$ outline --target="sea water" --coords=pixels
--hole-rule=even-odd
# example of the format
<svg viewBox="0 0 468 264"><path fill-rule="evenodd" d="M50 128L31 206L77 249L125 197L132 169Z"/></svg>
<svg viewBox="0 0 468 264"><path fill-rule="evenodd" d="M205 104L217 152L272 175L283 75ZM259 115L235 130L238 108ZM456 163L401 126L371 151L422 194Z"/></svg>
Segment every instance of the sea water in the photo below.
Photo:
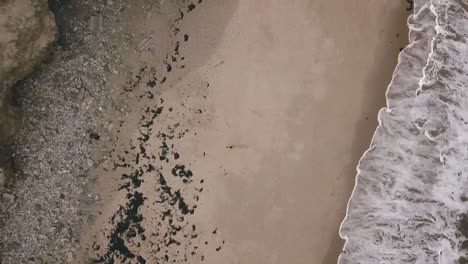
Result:
<svg viewBox="0 0 468 264"><path fill-rule="evenodd" d="M347 214L340 228L340 236L347 240L337 263L343 264L392 263L422 263L427 264L468 263L468 0L420 0L415 2L415 13L408 18L410 44L399 54L399 62L387 91L387 107L379 111L379 123L369 148L359 162L355 188L348 204Z"/></svg>

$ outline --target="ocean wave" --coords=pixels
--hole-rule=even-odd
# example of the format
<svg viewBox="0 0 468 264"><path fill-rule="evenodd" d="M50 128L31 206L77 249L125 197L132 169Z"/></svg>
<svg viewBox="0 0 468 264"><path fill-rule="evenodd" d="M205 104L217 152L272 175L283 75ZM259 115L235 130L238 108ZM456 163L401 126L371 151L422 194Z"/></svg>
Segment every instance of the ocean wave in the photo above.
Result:
<svg viewBox="0 0 468 264"><path fill-rule="evenodd" d="M348 204L347 215L340 228L340 236L347 240L337 263L343 264L358 263L468 263L468 92L468 46L466 42L468 34L468 1L457 0L416 1L415 12L408 20L410 43L399 55L399 62L387 91L387 107L379 111L379 123L369 148L359 162L355 188Z"/></svg>

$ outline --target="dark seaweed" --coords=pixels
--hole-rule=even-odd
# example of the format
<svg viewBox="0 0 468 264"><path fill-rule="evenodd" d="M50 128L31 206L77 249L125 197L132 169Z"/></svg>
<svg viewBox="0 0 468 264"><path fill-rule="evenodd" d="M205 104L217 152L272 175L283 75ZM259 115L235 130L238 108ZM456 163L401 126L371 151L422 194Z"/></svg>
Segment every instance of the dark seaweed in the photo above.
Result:
<svg viewBox="0 0 468 264"><path fill-rule="evenodd" d="M138 254L140 245L143 241L151 247L152 263L189 262L189 257L197 256L198 246L191 245L199 240L196 226L188 223L188 217L194 213L197 207L196 203L201 198L197 195L185 193L187 189L199 192L203 192L203 186L195 186L187 185L181 190L169 185L175 181L187 184L192 183L193 172L184 164L177 164L170 171L175 178L168 182L162 173L164 167L171 159L178 160L182 157L174 148L175 141L185 136L189 129L182 129L179 122L157 131L153 131L163 110L164 99L159 97L160 105L143 108L144 113L141 117L138 124L138 143L131 142L131 147L125 151L126 157L117 156L119 163L114 163L114 170L118 167L128 168L129 172L121 174L124 183L118 189L127 192L127 203L116 212L111 219L111 223L114 227L109 236L107 251L98 261L109 263L119 262L126 263L147 263L147 260ZM157 227L155 233L147 234L141 225L143 217L140 211L145 200L143 193L138 191L145 179L157 177L155 188L158 200L153 203L158 203L161 209L159 218L149 220ZM125 85L124 91L134 91L140 83L145 84L148 90L166 82L167 76L156 76L154 68L151 68L152 75L146 77L146 65ZM185 67L179 64L177 60L184 60L184 56L180 57L181 45L189 39L188 34L184 34L182 43L177 41L171 54L167 54L164 64L167 73ZM159 140L160 144L159 152L156 156L147 149L149 140ZM158 94L157 90L143 91L140 97L154 101ZM175 36L180 31L175 23L171 28ZM195 4L191 3L187 6L188 12L195 10ZM176 19L176 23L184 18L184 13L179 9L180 17ZM171 106L168 112L174 114L179 114ZM202 114L202 109L192 110ZM95 251L100 248L92 246ZM200 259L204 261L204 255ZM201 179L200 185L204 183Z"/></svg>
<svg viewBox="0 0 468 264"><path fill-rule="evenodd" d="M120 215L123 216L121 220L115 223L116 226L110 236L108 237L110 240L107 253L103 256L99 258L99 262L110 263L114 263L115 257L124 257L128 259L133 259L137 256L129 250L123 237L132 229L143 230L140 223L143 219L142 215L138 213L139 208L143 205L145 199L142 193L136 191L132 194L128 194L129 201L124 208L120 208L116 215ZM145 260L140 256L141 261ZM113 216L112 222L115 218Z"/></svg>
<svg viewBox="0 0 468 264"><path fill-rule="evenodd" d="M414 9L414 0L406 0L409 5L406 9L408 11L413 11Z"/></svg>
<svg viewBox="0 0 468 264"><path fill-rule="evenodd" d="M177 164L172 170L172 175L177 177L178 176L184 178L191 178L193 175L192 171L188 169L186 171L185 166L186 165L181 164Z"/></svg>
<svg viewBox="0 0 468 264"><path fill-rule="evenodd" d="M100 135L97 133L90 133L90 138L95 140L99 140L100 139Z"/></svg>
<svg viewBox="0 0 468 264"><path fill-rule="evenodd" d="M187 8L188 11L186 12L190 12L195 9L196 6L192 3L190 3Z"/></svg>

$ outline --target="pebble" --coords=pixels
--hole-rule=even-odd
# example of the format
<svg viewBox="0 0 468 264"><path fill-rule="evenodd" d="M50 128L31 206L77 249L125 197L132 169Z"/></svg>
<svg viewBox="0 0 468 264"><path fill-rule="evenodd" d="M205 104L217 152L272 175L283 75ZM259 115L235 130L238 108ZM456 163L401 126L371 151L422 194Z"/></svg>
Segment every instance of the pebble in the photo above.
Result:
<svg viewBox="0 0 468 264"><path fill-rule="evenodd" d="M68 252L67 255L67 261L68 263L72 263L73 261L73 253L72 252Z"/></svg>
<svg viewBox="0 0 468 264"><path fill-rule="evenodd" d="M10 201L11 203L15 198L16 197L12 194L7 193L3 193L2 196L3 199L6 200Z"/></svg>
<svg viewBox="0 0 468 264"><path fill-rule="evenodd" d="M88 159L87 162L87 164L89 167L93 167L94 163L94 161L90 159Z"/></svg>
<svg viewBox="0 0 468 264"><path fill-rule="evenodd" d="M103 24L103 17L102 15L98 15L96 16L91 16L89 19L89 30L92 31L102 31L103 29L102 22Z"/></svg>

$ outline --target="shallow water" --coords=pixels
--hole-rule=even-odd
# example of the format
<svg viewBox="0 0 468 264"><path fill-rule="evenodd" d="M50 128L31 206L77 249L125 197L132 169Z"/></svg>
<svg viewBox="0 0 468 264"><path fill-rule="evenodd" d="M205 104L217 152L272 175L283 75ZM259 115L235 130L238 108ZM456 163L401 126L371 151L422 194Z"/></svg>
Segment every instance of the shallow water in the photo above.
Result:
<svg viewBox="0 0 468 264"><path fill-rule="evenodd" d="M465 89L468 85L468 46L465 42L468 32L468 1L456 0L434 0L430 1L417 1L415 13L407 20L410 31L410 44L399 54L399 61L387 93L387 107L379 112L379 125L374 135L370 148L360 160L356 185L348 205L347 215L340 229L340 235L347 240L338 262L343 264L352 263L468 263L468 215L468 95Z"/></svg>

